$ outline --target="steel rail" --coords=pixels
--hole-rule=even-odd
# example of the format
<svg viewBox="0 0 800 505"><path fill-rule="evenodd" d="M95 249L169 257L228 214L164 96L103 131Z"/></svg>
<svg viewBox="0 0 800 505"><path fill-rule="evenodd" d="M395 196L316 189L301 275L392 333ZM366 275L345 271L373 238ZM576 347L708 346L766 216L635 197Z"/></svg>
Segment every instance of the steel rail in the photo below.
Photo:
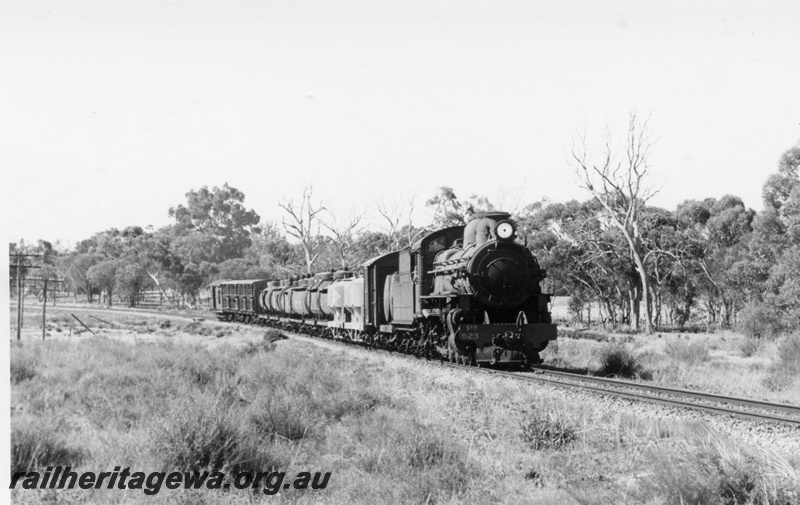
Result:
<svg viewBox="0 0 800 505"><path fill-rule="evenodd" d="M753 408L757 408L780 411L795 415L800 416L800 406L724 395L712 393L705 393L691 390L639 383L604 377L598 377L553 370L534 368L535 372L553 376L566 377L571 379L610 385L614 387L624 387L683 397L688 397L706 401L710 401Z"/></svg>

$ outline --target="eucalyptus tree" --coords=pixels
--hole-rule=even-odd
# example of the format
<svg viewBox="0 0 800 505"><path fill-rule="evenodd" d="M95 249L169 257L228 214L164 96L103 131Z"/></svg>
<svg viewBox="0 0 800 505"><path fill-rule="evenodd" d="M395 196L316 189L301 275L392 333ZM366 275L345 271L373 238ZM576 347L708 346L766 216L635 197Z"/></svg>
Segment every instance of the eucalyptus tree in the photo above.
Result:
<svg viewBox="0 0 800 505"><path fill-rule="evenodd" d="M598 156L592 155L585 135L579 135L573 140L570 151L573 166L581 180L581 184L601 206L603 218L621 232L635 266L641 288L641 295L634 300L632 327L639 328L639 307L644 306L644 320L646 331L652 333L653 329L649 303L650 291L650 277L644 261L645 249L642 237L642 226L643 212L647 202L656 193L648 184L649 162L651 142L647 121L639 121L635 114L630 113L623 156L619 156L613 146L610 132L606 132L603 148Z"/></svg>

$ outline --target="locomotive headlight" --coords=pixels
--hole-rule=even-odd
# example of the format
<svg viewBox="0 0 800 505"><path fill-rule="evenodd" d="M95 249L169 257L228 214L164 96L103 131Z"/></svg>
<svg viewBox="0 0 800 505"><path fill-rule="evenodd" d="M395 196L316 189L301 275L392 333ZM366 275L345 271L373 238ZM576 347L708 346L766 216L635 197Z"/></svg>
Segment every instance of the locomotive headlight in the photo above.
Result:
<svg viewBox="0 0 800 505"><path fill-rule="evenodd" d="M501 221L497 226L496 231L497 237L502 240L508 240L513 238L515 234L515 227L512 222L508 221Z"/></svg>

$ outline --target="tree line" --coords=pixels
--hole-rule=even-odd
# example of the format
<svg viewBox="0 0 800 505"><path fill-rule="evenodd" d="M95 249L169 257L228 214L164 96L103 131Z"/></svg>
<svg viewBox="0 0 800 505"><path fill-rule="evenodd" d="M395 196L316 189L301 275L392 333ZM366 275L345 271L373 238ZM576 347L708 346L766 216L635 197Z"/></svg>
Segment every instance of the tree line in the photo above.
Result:
<svg viewBox="0 0 800 505"><path fill-rule="evenodd" d="M573 166L588 197L582 201L531 203L515 213L520 237L548 271L547 290L569 298L569 310L579 322L654 331L666 327L683 328L690 323L729 328L742 323L751 334L768 336L786 331L800 321L800 144L793 146L779 158L777 169L763 184L763 211L757 213L734 195L681 202L673 211L648 204L654 192L648 187L648 128L632 115L624 148L618 157L606 141L599 156L590 156L585 138L578 137L571 150ZM144 289L159 289L176 300L194 304L205 286L217 279L288 278L326 270L356 267L366 259L410 246L431 229L465 223L475 214L495 209L487 197L458 198L452 188L441 187L423 203L433 212L433 221L418 226L411 221L417 199L377 207L378 224L366 225L360 212L334 215L316 198L310 185L296 198L280 202L284 217L280 222L263 222L258 214L244 205L245 193L228 185L188 191L185 202L167 210L172 222L159 230L135 226L98 232L69 249L48 241L11 243L9 251L43 253L42 267L26 274L66 279L73 293L91 301L102 293L110 305L115 298L133 306ZM9 270L14 283L16 269Z"/></svg>

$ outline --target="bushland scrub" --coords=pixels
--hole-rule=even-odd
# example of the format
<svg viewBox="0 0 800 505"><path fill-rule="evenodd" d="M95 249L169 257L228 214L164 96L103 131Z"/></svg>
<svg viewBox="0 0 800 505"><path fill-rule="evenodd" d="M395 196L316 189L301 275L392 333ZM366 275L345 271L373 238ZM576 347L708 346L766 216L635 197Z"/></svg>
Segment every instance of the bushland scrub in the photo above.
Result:
<svg viewBox="0 0 800 505"><path fill-rule="evenodd" d="M325 491L284 491L272 499L292 503L640 503L700 503L734 503L731 497L754 503L797 501L797 470L800 463L737 448L730 442L712 435L701 425L642 419L596 406L568 403L560 392L537 389L514 381L447 370L425 364L323 347L294 340L283 340L273 331L258 330L263 337L235 345L198 346L164 334L159 341L122 341L101 337L11 343L12 472L69 464L81 471L109 471L120 464L136 470L309 471L333 472ZM145 496L129 490L17 490L12 495L17 502L79 503L144 501ZM164 490L147 501L193 503L250 503L255 496L246 491ZM688 471L675 473L664 468L664 461L680 462ZM217 344L227 339L196 335L192 337Z"/></svg>

